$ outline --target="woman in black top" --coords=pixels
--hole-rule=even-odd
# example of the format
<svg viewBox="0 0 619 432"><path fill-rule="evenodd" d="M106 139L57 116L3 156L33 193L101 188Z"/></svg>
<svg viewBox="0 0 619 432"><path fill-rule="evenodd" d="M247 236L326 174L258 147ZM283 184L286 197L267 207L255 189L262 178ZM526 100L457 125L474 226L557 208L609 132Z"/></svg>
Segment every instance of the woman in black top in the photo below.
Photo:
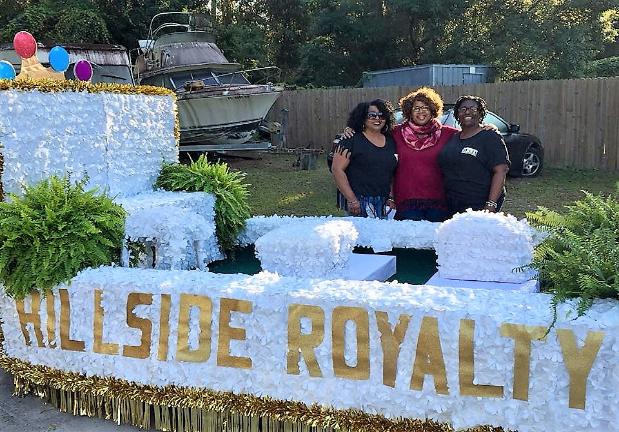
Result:
<svg viewBox="0 0 619 432"><path fill-rule="evenodd" d="M392 182L397 162L397 157L395 153L395 144L391 136L391 128L394 122L393 115L393 109L389 103L380 99L369 102L364 102L357 105L349 115L347 126L358 132L351 138L343 140L335 153L332 166L333 175L338 188L344 199L339 206L353 216L387 218L386 206L393 208L394 204L392 200Z"/></svg>
<svg viewBox="0 0 619 432"><path fill-rule="evenodd" d="M439 156L439 164L444 176L444 184L448 207L451 214L462 212L469 208L493 212L500 211L505 195L504 185L510 162L505 144L500 135L493 131L483 130L480 125L486 113L486 104L483 99L475 96L463 96L458 99L454 108L454 112L462 130L459 134L455 134L445 146Z"/></svg>

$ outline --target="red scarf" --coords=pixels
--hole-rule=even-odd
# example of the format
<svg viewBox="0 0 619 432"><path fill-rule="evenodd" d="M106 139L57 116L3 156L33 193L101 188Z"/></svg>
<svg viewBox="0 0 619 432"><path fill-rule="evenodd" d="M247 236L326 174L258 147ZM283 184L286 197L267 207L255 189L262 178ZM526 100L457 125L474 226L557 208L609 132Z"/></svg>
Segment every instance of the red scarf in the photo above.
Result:
<svg viewBox="0 0 619 432"><path fill-rule="evenodd" d="M411 149L419 151L435 145L439 140L441 133L441 124L437 119L433 119L424 125L417 125L410 121L407 121L402 128L402 135L405 142Z"/></svg>

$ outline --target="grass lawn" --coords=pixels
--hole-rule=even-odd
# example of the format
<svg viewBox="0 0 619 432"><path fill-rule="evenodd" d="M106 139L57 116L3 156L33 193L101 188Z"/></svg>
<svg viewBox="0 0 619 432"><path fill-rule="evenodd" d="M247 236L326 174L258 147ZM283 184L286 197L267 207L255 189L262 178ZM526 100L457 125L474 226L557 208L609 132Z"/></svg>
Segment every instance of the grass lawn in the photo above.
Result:
<svg viewBox="0 0 619 432"><path fill-rule="evenodd" d="M227 161L232 169L244 171L247 175L246 179L250 186L250 203L253 215L342 215L335 207L335 185L327 168L324 155L320 156L315 170L301 170L293 166L297 159L297 155L263 153L256 159L231 159ZM581 190L605 194L617 194L616 184L619 179L619 173L613 172L545 168L539 177L530 179L508 178L507 185L507 197L503 210L520 218L525 216L525 212L533 210L540 206L561 210L564 205L582 197Z"/></svg>

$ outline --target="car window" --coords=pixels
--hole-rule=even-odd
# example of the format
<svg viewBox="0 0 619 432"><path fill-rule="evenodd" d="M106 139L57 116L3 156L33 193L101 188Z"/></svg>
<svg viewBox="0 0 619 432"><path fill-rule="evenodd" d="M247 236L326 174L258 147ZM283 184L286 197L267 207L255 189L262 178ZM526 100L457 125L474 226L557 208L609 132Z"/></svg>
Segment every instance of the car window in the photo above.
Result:
<svg viewBox="0 0 619 432"><path fill-rule="evenodd" d="M509 125L502 119L491 112L487 112L487 113L484 119L484 123L487 123L495 125L498 129L499 132L503 134L507 134L509 129Z"/></svg>
<svg viewBox="0 0 619 432"><path fill-rule="evenodd" d="M459 125L457 123L453 114L453 110L449 110L445 111L439 118L439 122L444 125L454 127L460 129Z"/></svg>

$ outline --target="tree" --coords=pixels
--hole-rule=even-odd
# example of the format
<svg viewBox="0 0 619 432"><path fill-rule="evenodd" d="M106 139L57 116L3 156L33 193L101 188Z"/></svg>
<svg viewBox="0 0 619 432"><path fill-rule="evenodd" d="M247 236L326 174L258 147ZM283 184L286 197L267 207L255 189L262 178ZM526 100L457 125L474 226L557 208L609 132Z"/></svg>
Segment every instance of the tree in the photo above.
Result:
<svg viewBox="0 0 619 432"><path fill-rule="evenodd" d="M396 67L400 65L396 32L383 2L369 2L361 0L346 0L340 1L321 0L312 2L313 9L313 20L309 33L309 39L301 51L302 57L299 78L300 82L322 85L353 85L359 81L364 71Z"/></svg>
<svg viewBox="0 0 619 432"><path fill-rule="evenodd" d="M12 11L15 15L11 17L2 29L1 36L2 40L12 40L13 35L19 31L24 30L31 32L40 42L82 42L105 43L110 42L110 34L96 2L88 1L67 0L61 1L44 0L39 2L22 2L20 6Z"/></svg>
<svg viewBox="0 0 619 432"><path fill-rule="evenodd" d="M573 78L583 76L588 62L592 61L604 45L605 31L604 14L613 6L614 0L601 0L594 2L583 0L529 1L508 0L478 0L464 12L461 19L451 21L447 26L449 30L439 46L440 56L460 62L489 63L496 67L500 80Z"/></svg>

